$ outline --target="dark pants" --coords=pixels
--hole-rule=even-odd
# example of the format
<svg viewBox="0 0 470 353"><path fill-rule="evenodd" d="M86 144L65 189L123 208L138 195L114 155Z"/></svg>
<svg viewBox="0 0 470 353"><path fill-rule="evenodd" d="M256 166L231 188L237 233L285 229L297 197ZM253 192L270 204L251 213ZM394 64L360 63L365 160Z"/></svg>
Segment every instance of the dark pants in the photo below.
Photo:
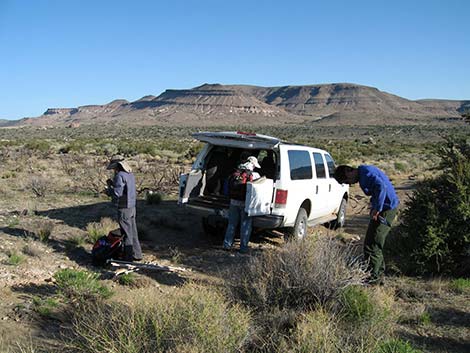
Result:
<svg viewBox="0 0 470 353"><path fill-rule="evenodd" d="M129 261L142 259L142 254L141 247L139 242L137 229L136 222L136 211L135 207L131 208L122 208L118 209L118 221L122 235L124 235L124 242L125 260Z"/></svg>
<svg viewBox="0 0 470 353"><path fill-rule="evenodd" d="M383 254L383 249L386 238L391 228L389 225L383 224L378 221L371 220L369 224L364 242L364 259L368 264L368 268L371 273L371 281L378 280L385 270L385 264ZM390 225L391 225L397 213L397 209L382 211L380 215L387 220Z"/></svg>

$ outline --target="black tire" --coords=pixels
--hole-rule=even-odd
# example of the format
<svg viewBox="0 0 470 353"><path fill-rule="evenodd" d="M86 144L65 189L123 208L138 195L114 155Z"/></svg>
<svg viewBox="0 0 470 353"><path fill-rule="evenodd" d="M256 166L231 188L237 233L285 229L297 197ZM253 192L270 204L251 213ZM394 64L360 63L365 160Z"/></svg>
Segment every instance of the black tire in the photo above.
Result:
<svg viewBox="0 0 470 353"><path fill-rule="evenodd" d="M298 213L296 219L294 227L288 228L286 234L287 238L294 239L303 239L307 235L308 223L308 217L307 212L304 208L300 208Z"/></svg>
<svg viewBox="0 0 470 353"><path fill-rule="evenodd" d="M344 227L346 215L347 201L347 200L343 198L340 204L336 220L332 221L330 224L330 228L333 229L338 229Z"/></svg>

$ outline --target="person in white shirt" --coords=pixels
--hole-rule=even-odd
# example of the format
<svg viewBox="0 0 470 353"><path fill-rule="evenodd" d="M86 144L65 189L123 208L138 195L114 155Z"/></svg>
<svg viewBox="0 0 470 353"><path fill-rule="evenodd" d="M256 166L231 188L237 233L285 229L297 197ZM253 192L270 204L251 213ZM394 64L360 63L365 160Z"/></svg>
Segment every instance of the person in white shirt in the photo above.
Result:
<svg viewBox="0 0 470 353"><path fill-rule="evenodd" d="M230 205L228 219L229 221L225 235L223 247L226 251L232 249L235 231L240 222L240 253L247 253L249 249L248 245L252 230L252 217L249 217L245 211L246 191L246 183L260 178L259 173L253 171L256 168L260 168L257 158L253 156L249 156L246 160L238 166L234 173L230 176L229 183Z"/></svg>

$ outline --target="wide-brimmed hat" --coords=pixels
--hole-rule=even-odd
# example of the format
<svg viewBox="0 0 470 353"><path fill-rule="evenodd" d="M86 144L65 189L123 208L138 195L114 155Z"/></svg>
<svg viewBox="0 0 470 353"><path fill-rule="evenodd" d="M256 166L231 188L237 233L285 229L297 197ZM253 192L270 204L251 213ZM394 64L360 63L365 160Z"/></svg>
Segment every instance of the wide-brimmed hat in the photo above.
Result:
<svg viewBox="0 0 470 353"><path fill-rule="evenodd" d="M127 162L125 161L123 156L117 155L112 157L107 167L107 170L115 169L119 166L121 166L123 170L129 173L130 171L131 173L131 168Z"/></svg>
<svg viewBox="0 0 470 353"><path fill-rule="evenodd" d="M261 168L260 164L258 162L257 158L254 156L250 156L247 158L247 162L248 161L253 164L256 168Z"/></svg>

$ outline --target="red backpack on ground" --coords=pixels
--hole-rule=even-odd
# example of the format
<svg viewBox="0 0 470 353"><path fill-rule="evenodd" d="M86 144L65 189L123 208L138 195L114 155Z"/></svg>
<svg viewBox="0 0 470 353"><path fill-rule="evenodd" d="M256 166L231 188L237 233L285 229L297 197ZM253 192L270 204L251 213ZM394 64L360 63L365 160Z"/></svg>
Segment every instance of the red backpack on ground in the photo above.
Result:
<svg viewBox="0 0 470 353"><path fill-rule="evenodd" d="M96 241L93 247L92 252L92 260L93 264L97 266L101 266L105 265L107 260L112 258L115 259L122 259L124 254L123 243L123 238L119 229L117 229L108 233L108 235L100 238Z"/></svg>
<svg viewBox="0 0 470 353"><path fill-rule="evenodd" d="M242 201L245 201L246 197L246 186L247 182L253 181L253 176L252 172L248 170L237 169L229 176L229 195L231 199Z"/></svg>

